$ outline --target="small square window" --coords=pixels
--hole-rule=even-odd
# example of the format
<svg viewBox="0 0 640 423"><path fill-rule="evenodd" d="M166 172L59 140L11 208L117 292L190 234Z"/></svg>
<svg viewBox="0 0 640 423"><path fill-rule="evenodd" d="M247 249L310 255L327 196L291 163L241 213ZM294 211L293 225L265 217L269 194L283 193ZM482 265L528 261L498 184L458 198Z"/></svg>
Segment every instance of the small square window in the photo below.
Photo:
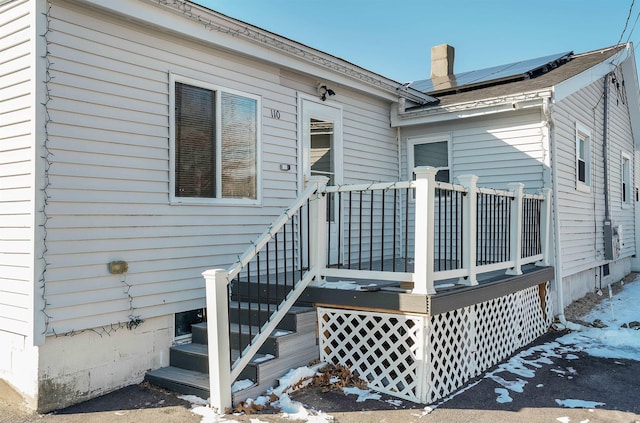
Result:
<svg viewBox="0 0 640 423"><path fill-rule="evenodd" d="M450 134L442 134L444 135L434 137L410 139L408 143L409 171L418 166L430 166L438 169L436 176L436 181L445 182L450 182L450 162L449 158Z"/></svg>

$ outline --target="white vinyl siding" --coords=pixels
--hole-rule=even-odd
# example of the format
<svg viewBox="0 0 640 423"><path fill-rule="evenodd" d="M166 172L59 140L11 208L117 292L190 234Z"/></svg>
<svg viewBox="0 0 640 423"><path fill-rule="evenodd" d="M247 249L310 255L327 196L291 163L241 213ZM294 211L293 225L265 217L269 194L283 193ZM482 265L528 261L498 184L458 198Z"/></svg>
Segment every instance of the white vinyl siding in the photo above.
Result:
<svg viewBox="0 0 640 423"><path fill-rule="evenodd" d="M457 183L457 175L472 174L479 176L478 185L506 189L509 182L521 182L525 184L525 191L535 192L543 188L544 179L546 153L543 148L543 134L540 111L536 111L505 113L481 118L473 118L402 129L403 145L403 178L411 177L408 170L407 141L423 137L429 137L446 132L451 135L450 158L450 182Z"/></svg>
<svg viewBox="0 0 640 423"><path fill-rule="evenodd" d="M33 29L31 25L30 6L28 1L11 1L0 6L0 50L2 57L0 61L0 330L25 335L30 334L33 321L31 313L34 284L33 249L34 227L33 206L34 178L32 169L33 163L33 98L31 94L33 47Z"/></svg>
<svg viewBox="0 0 640 423"><path fill-rule="evenodd" d="M48 232L47 302L52 326L58 333L126 321L132 310L122 287L129 285L135 314L145 318L204 307L203 270L228 267L294 198L299 190L297 107L298 90L316 95L317 78L296 76L261 62L202 45L123 20L86 12L72 3L52 3L52 64L50 146L54 155L49 174L51 179ZM169 73L176 74L261 98L261 154L262 202L258 205L216 204L169 204L170 174ZM344 110L344 152L345 182L389 180L397 179L397 155L395 132L389 128L388 104L342 88L331 100L339 98ZM108 261L127 260L130 269L126 275L110 275L107 270ZM289 171L280 170L282 164L291 166Z"/></svg>
<svg viewBox="0 0 640 423"><path fill-rule="evenodd" d="M607 151L608 155L608 175L604 175L603 156L603 80L601 79L557 103L552 111L555 124L554 138L557 142L558 192L556 197L559 201L562 254L563 260L563 275L569 276L605 263L604 256L603 222L605 217L604 200L604 177L608 179L611 218L614 226L622 226L624 233L624 244L619 258L630 257L635 251L634 216L633 208L622 208L621 156L622 152L632 157L634 150L627 105L610 94L608 113ZM591 134L591 161L590 190L589 194L576 190L576 150L575 146L576 122L581 122ZM613 85L609 90L614 91Z"/></svg>

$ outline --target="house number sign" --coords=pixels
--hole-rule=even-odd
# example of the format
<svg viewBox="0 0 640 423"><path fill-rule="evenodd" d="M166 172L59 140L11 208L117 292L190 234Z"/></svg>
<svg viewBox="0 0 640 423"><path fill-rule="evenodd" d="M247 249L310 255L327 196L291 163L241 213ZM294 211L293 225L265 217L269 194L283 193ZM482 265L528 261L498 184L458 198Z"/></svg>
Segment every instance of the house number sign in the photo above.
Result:
<svg viewBox="0 0 640 423"><path fill-rule="evenodd" d="M270 109L271 117L272 118L278 120L279 120L281 116L280 115L280 111L275 109Z"/></svg>

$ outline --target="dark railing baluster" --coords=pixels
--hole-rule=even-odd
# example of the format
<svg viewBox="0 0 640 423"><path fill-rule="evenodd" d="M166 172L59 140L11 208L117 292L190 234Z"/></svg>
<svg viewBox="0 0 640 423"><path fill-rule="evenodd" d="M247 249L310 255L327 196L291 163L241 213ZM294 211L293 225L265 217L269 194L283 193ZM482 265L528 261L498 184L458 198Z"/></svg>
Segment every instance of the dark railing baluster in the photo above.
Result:
<svg viewBox="0 0 640 423"><path fill-rule="evenodd" d="M404 271L408 273L408 249L409 221L409 198L413 193L413 189L408 187L405 191L405 218L404 222L405 226L404 235L405 242L404 255ZM414 210L414 218L418 218L418 217Z"/></svg>
<svg viewBox="0 0 640 423"><path fill-rule="evenodd" d="M327 260L327 264L332 265L331 258L331 249L332 241L331 237L332 233L331 227L332 221L332 210L333 212L332 197L333 197L332 193L326 193L326 200L327 209L326 222L328 228L326 237L327 240L326 245L327 249L326 254Z"/></svg>
<svg viewBox="0 0 640 423"><path fill-rule="evenodd" d="M373 237L374 215L374 190L370 190L370 214L369 237L370 240L369 245L369 270L373 270Z"/></svg>
<svg viewBox="0 0 640 423"><path fill-rule="evenodd" d="M349 204L348 227L348 254L347 261L348 259L347 268L351 270L351 263L352 241L352 206L353 208L352 195L353 191L349 191Z"/></svg>
<svg viewBox="0 0 640 423"><path fill-rule="evenodd" d="M271 314L270 305L271 285L270 262L271 258L270 251L270 242L268 242L265 247L266 249L267 260L266 261L266 282L267 286L266 291L266 296L267 314L269 315Z"/></svg>
<svg viewBox="0 0 640 423"><path fill-rule="evenodd" d="M238 305L237 311L238 333L238 350L241 351L243 350L242 343L242 319L240 303L241 301L241 295L240 291L241 279L239 273L236 279L236 301Z"/></svg>
<svg viewBox="0 0 640 423"><path fill-rule="evenodd" d="M229 345L230 355L229 353L230 359L230 364L232 364L234 360L233 356L231 352L233 349L233 345L231 341L232 337L231 338L232 329L231 325L228 325L228 339L230 340ZM233 289L234 285L233 281L227 285L227 299L232 300L233 296ZM228 321L232 322L231 307L227 307L227 313ZM207 316L207 322L208 320L208 314Z"/></svg>
<svg viewBox="0 0 640 423"><path fill-rule="evenodd" d="M340 268L342 267L342 257L341 253L343 240L342 232L342 220L343 214L342 207L342 193L338 191L337 196L338 196L337 203L337 207L336 207L338 215L337 216L337 232L338 236L336 241L337 243L337 267Z"/></svg>
<svg viewBox="0 0 640 423"><path fill-rule="evenodd" d="M380 248L381 254L381 271L384 271L385 251L385 214L386 190L382 190L381 194L382 198L382 202L381 207L382 205L381 216L381 232L380 230L381 238L381 244Z"/></svg>
<svg viewBox="0 0 640 423"><path fill-rule="evenodd" d="M257 321L257 325L259 328L262 326L260 310L260 305L262 304L262 300L261 277L260 254L259 252L256 256L257 272L256 279L257 277L257 304L258 308ZM250 312L251 314L251 309Z"/></svg>
<svg viewBox="0 0 640 423"><path fill-rule="evenodd" d="M276 266L275 273L275 295L276 299L280 298L279 294L280 288L280 273L279 268L280 270L279 254L278 237L278 233L275 233L273 238L275 249L275 262ZM276 300L276 310L279 310L279 301Z"/></svg>
<svg viewBox="0 0 640 423"><path fill-rule="evenodd" d="M394 188L393 193L394 193L393 204L393 238L392 236L393 244L393 251L392 253L393 257L392 266L392 271L395 272L396 270L396 248L395 244L397 237L396 229L397 227L397 213L398 209L397 196L398 190Z"/></svg>
<svg viewBox="0 0 640 423"><path fill-rule="evenodd" d="M288 283L287 264L287 248L286 244L287 240L287 225L285 224L282 229L283 229L282 234L282 241L283 263L284 283L283 287L285 291L282 291L286 293Z"/></svg>
<svg viewBox="0 0 640 423"><path fill-rule="evenodd" d="M303 275L303 257L302 234L302 222L300 218L297 225L298 230L297 233L298 235L296 245L297 260L299 275L299 279L302 279Z"/></svg>
<svg viewBox="0 0 640 423"><path fill-rule="evenodd" d="M443 233L443 212L442 191L436 188L435 193L435 197L438 203L437 208L437 212L436 227L433 231L438 233L437 244L438 242L438 257L434 258L434 270L441 270L440 265L442 254L442 250L446 242L445 235L446 237L446 232ZM437 265L435 260L437 258ZM433 211L436 213L436 210ZM446 216L446 212L444 215Z"/></svg>
<svg viewBox="0 0 640 423"><path fill-rule="evenodd" d="M310 268L310 264L308 258L310 251L311 246L310 243L310 229L311 225L310 218L310 200L306 200L306 223L307 221L306 230L306 238L307 244L306 242L307 247L306 252L307 250L307 267Z"/></svg>
<svg viewBox="0 0 640 423"><path fill-rule="evenodd" d="M362 219L362 215L363 191L360 191L359 200L359 227L358 232L359 230L358 237L358 270L362 270L361 266L362 264L362 223L363 225Z"/></svg>
<svg viewBox="0 0 640 423"><path fill-rule="evenodd" d="M291 238L291 289L293 289L295 285L296 266L295 247L295 233L296 235L294 219L291 219L291 232L290 230ZM288 292L284 295L288 295Z"/></svg>
<svg viewBox="0 0 640 423"><path fill-rule="evenodd" d="M481 235L483 227L481 218L482 212L482 204L481 200L482 198L482 194L478 193L477 196L476 221L477 222L476 229L476 264L481 264L481 255L480 253L482 249L482 240Z"/></svg>
<svg viewBox="0 0 640 423"><path fill-rule="evenodd" d="M528 199L523 199L522 222L521 235L522 233L522 238L521 257L527 257L529 253L529 226L530 222L529 217L529 203Z"/></svg>
<svg viewBox="0 0 640 423"><path fill-rule="evenodd" d="M445 270L451 270L453 267L453 262L455 242L454 238L455 234L454 221L455 206L455 202L454 191L447 191L447 198L448 220L448 226L449 234L447 265Z"/></svg>
<svg viewBox="0 0 640 423"><path fill-rule="evenodd" d="M248 263L246 267L247 269L247 295L246 297L249 311L248 314L248 326L249 338L251 341L252 335L252 328L251 307L252 303L251 290L251 263Z"/></svg>
<svg viewBox="0 0 640 423"><path fill-rule="evenodd" d="M506 237L507 251L508 251L507 256L507 260L515 260L516 258L515 257L511 257L511 238L510 234L511 222L511 202L515 201L515 197L507 197L506 204L508 208L507 207L506 220L506 228L510 228L508 230L508 235L510 235Z"/></svg>

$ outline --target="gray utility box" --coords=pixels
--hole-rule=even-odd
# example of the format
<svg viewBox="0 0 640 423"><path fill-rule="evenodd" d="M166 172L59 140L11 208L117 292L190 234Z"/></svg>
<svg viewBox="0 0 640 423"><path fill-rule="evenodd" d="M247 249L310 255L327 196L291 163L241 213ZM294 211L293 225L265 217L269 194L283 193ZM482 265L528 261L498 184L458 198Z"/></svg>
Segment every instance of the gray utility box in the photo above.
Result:
<svg viewBox="0 0 640 423"><path fill-rule="evenodd" d="M605 249L604 253L605 257L604 256L605 260L614 260L614 236L612 224L612 220L604 220L603 224L604 230L604 245Z"/></svg>

